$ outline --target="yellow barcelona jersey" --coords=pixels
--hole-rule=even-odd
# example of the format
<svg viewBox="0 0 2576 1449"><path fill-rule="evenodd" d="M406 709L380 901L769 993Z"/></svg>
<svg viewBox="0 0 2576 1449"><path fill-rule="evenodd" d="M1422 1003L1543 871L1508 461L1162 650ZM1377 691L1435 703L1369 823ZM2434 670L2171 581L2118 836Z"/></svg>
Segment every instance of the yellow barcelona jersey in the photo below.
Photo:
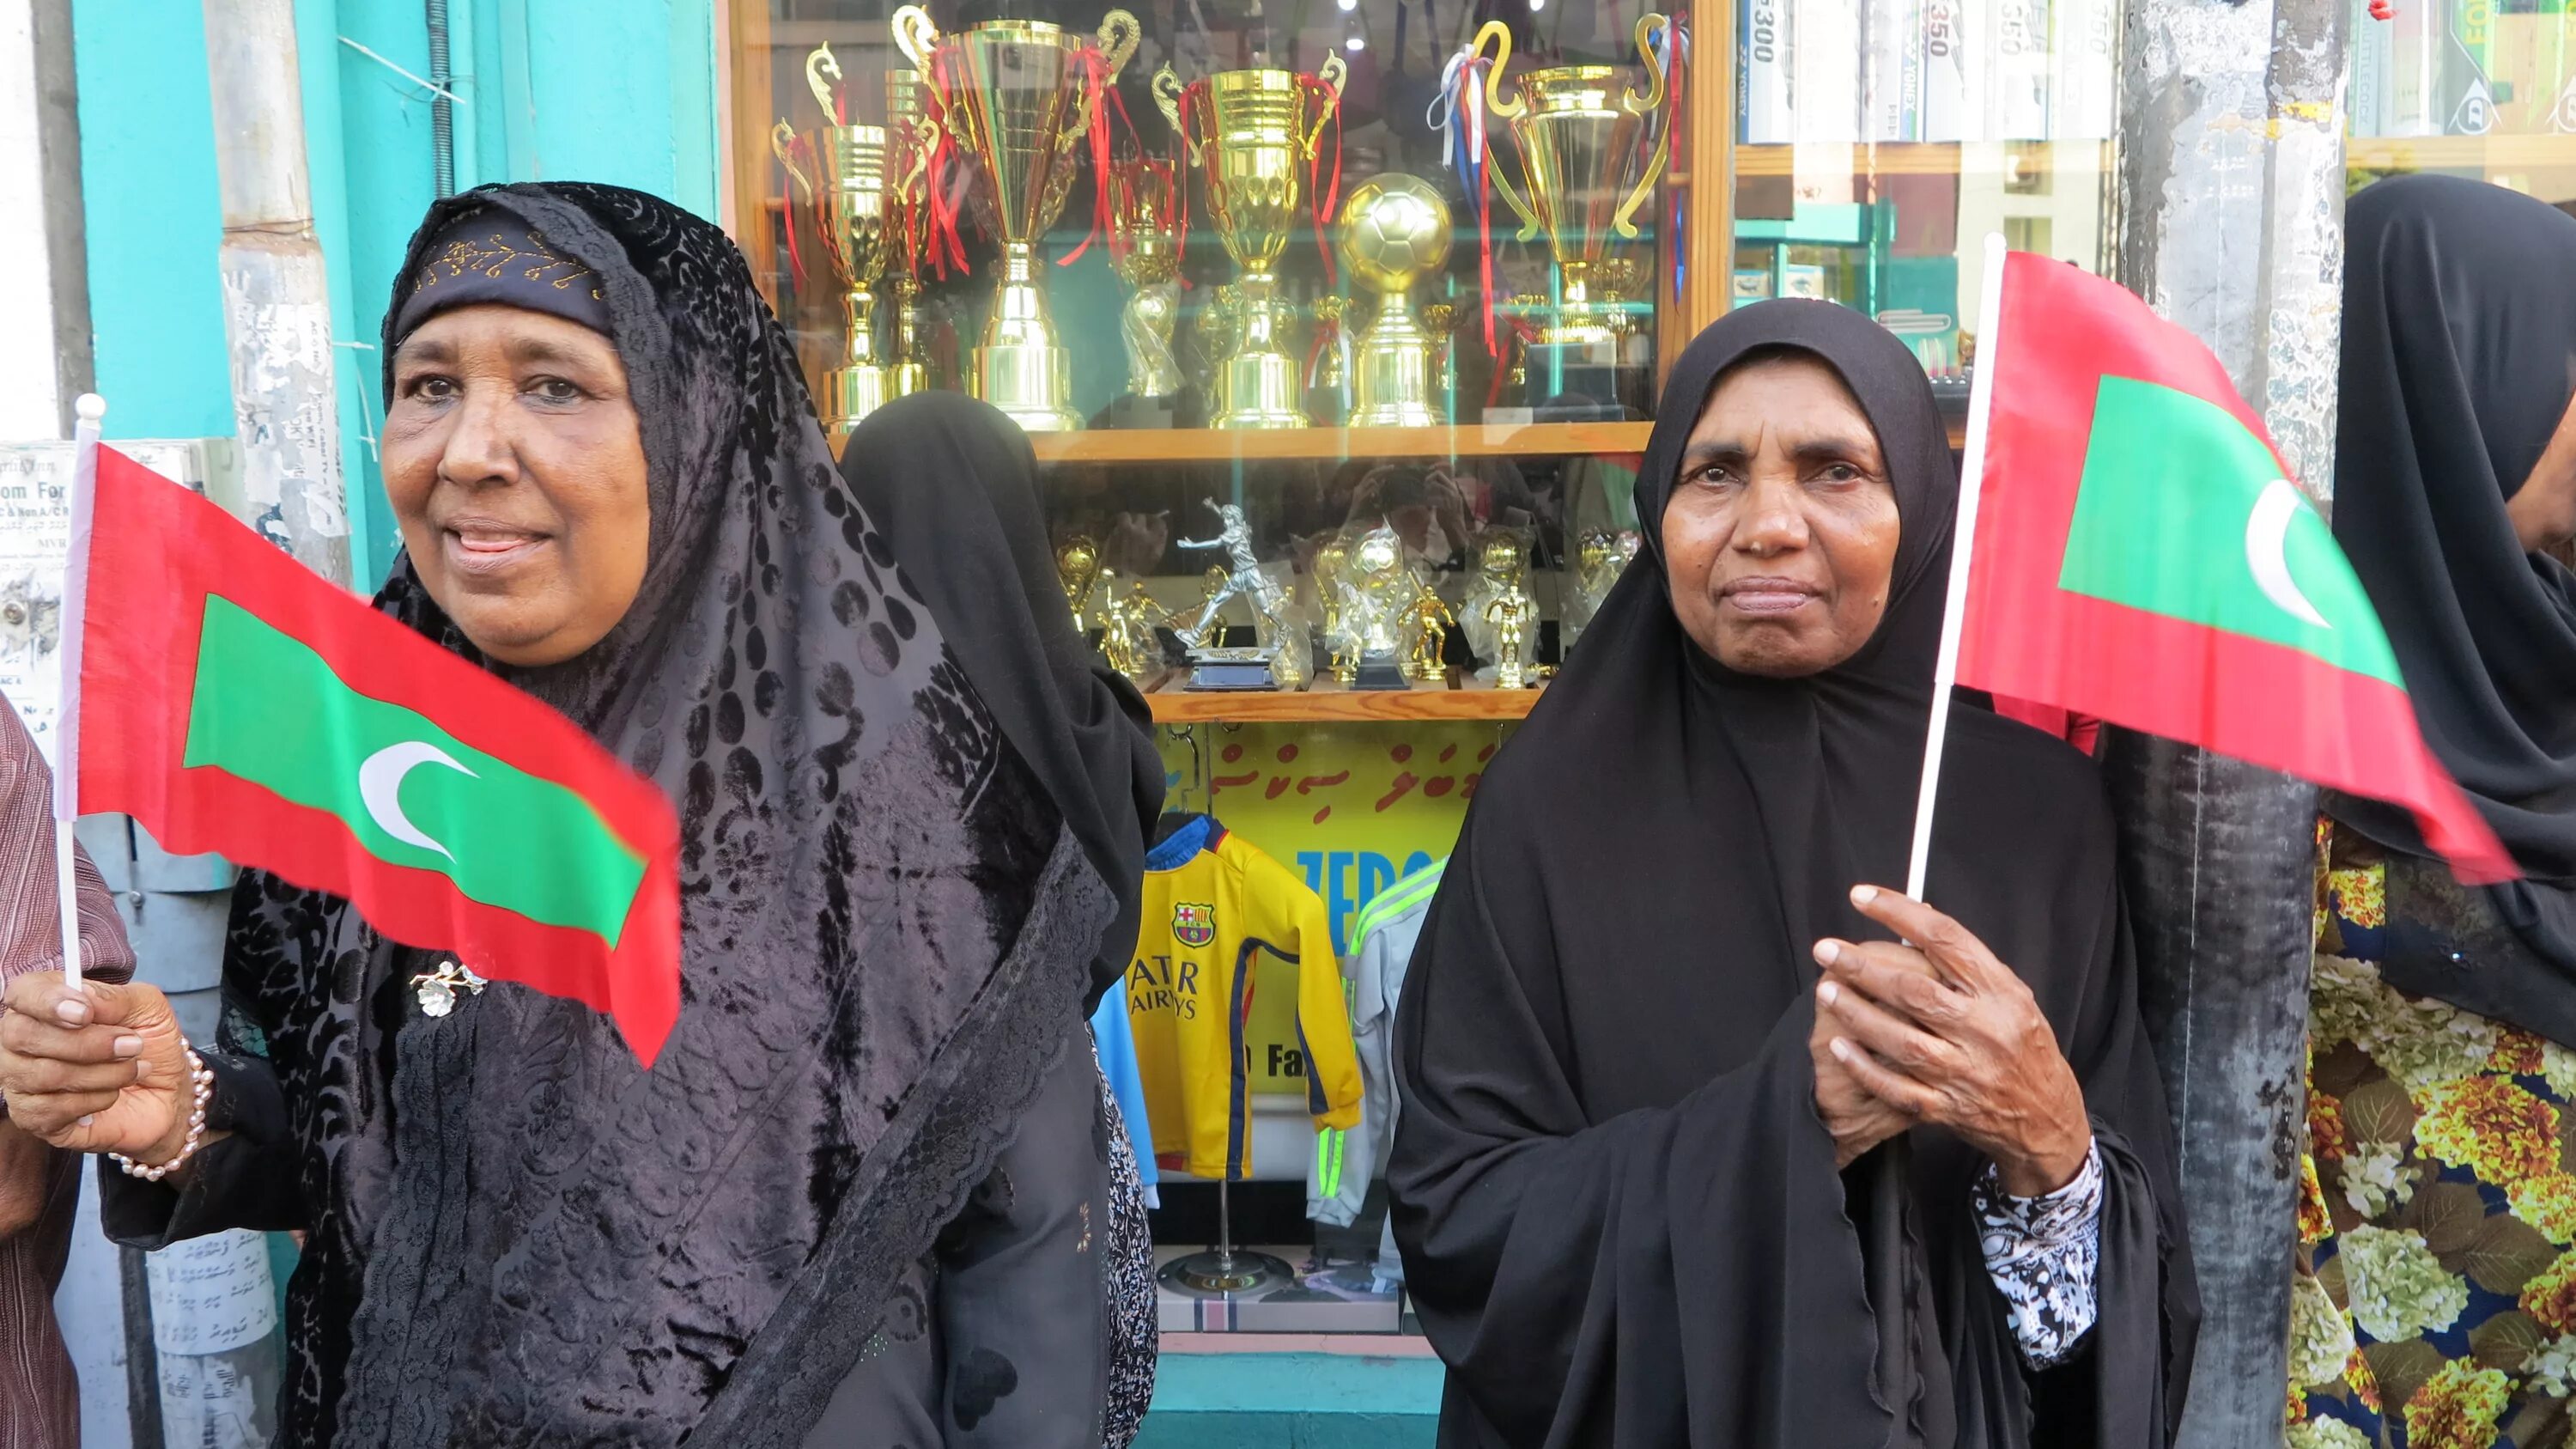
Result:
<svg viewBox="0 0 2576 1449"><path fill-rule="evenodd" d="M1318 1126L1348 1129L1359 1121L1362 1082L1325 903L1293 872L1203 814L1191 818L1150 852L1144 877L1142 926L1126 984L1137 1059L1159 1166L1199 1178L1240 1179L1249 1171L1249 1098L1285 1089L1299 1092Z"/></svg>

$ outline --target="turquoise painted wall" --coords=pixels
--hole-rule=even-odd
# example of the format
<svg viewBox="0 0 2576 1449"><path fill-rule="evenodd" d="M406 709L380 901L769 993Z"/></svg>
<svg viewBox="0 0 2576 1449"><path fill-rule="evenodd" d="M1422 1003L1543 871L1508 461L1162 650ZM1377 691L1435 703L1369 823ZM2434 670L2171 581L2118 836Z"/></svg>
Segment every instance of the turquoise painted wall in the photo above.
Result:
<svg viewBox="0 0 2576 1449"><path fill-rule="evenodd" d="M230 436L233 428L217 256L220 222L200 0L73 0L91 306L110 437ZM718 201L713 0L451 0L457 186L523 179L591 179L638 187L714 217ZM427 26L420 0L296 0L309 173L317 230L329 270L344 460L349 472L356 569L363 582L381 578L397 542L382 503L373 443L383 416L378 328L406 243L433 195Z"/></svg>
<svg viewBox="0 0 2576 1449"><path fill-rule="evenodd" d="M1444 1371L1436 1359L1307 1354L1165 1354L1158 1362L1155 1394L1134 1449L1432 1449Z"/></svg>
<svg viewBox="0 0 2576 1449"><path fill-rule="evenodd" d="M220 226L200 0L73 0L90 306L95 330L97 388L111 403L104 427L108 438L229 436L234 426L217 263Z"/></svg>

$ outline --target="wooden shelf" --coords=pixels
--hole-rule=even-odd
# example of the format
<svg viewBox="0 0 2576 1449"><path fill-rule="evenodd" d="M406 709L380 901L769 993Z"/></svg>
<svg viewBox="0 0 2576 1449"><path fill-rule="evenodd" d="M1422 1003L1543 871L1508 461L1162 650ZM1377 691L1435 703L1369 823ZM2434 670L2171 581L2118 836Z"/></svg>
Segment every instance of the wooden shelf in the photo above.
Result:
<svg viewBox="0 0 2576 1449"><path fill-rule="evenodd" d="M1504 721L1523 719L1541 693L1540 689L1499 690L1471 682L1456 688L1422 684L1407 690L1350 691L1330 682L1320 682L1304 692L1265 691L1191 692L1182 689L1177 676L1168 687L1146 695L1156 723L1176 725L1249 722Z"/></svg>
<svg viewBox="0 0 2576 1449"><path fill-rule="evenodd" d="M1184 429L1098 429L1030 436L1040 462L1212 462L1370 458L1453 458L1457 457L1630 455L1643 453L1652 426L1647 422L1575 422L1395 428L1391 427L1248 430Z"/></svg>
<svg viewBox="0 0 2576 1449"><path fill-rule="evenodd" d="M1955 142L1852 142L1810 146L1810 152L1847 149L1851 153L1854 173L1876 175L1922 174L1955 175L1962 169L1963 145ZM1793 176L1798 146L1789 143L1739 144L1734 155L1737 176ZM2015 147L2105 148L2108 142L2083 140L1979 142L1976 148L1989 158Z"/></svg>
<svg viewBox="0 0 2576 1449"><path fill-rule="evenodd" d="M2357 170L2394 171L2439 170L2519 170L2537 168L2576 168L2576 135L2534 134L2491 134L2483 136L2351 137L2346 142L2347 168Z"/></svg>

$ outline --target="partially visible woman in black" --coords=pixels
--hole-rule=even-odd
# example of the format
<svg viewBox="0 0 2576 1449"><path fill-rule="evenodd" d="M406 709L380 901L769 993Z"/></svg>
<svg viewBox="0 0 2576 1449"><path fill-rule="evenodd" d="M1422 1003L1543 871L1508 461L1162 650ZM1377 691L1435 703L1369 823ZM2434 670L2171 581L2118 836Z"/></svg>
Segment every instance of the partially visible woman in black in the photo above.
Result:
<svg viewBox="0 0 2576 1449"><path fill-rule="evenodd" d="M1936 403L1910 352L1856 311L1786 300L1734 312L1698 337L1673 369L1637 489L1648 553L1618 584L1562 676L1484 780L1416 953L1397 1021L1402 1114L1390 1172L1397 1235L1424 1328L1449 1366L1443 1447L2155 1446L2179 1416L2198 1312L2172 1175L2167 1110L2136 1012L2108 815L2089 762L2066 746L1963 701L1954 708L1926 908L1898 896L1919 780L1957 485Z"/></svg>
<svg viewBox="0 0 2576 1449"><path fill-rule="evenodd" d="M1028 434L995 408L954 392L929 392L897 400L867 417L845 445L840 469L861 509L907 565L902 573L1000 732L1037 778L1118 905L1090 966L1085 1012L1122 981L1137 941L1144 856L1165 792L1147 704L1129 680L1107 666L1080 633L1055 572ZM1079 1341L1061 1314L1034 1313L1029 1269L1049 1260L1037 1249L1051 1239L1089 1240L1082 1172L1046 1170L1064 1144L1025 1129L996 1163L996 1177L1018 1185L1015 1193L986 1193L963 1233L952 1227L942 1272L931 1275L952 1340L1027 1344L1007 1354L1020 1376L1080 1382L1105 1349L1110 1391L1106 1443L1123 1446L1135 1433L1151 1395L1156 1352L1155 1294L1145 1201L1117 1109L1102 1083L1097 1131L1070 1145L1099 1150L1115 1178L1098 1255L1057 1254L1058 1267L1083 1271L1062 1281L1063 1296L1072 1300L1096 1280L1109 1296L1108 1335L1099 1346ZM809 1444L865 1443L872 1416L845 1401L809 1438ZM997 1445L1028 1444L1042 1425L1019 1417L990 1429ZM999 1271L959 1271L966 1262L1007 1259ZM1035 1399L1060 1404L1077 1387Z"/></svg>

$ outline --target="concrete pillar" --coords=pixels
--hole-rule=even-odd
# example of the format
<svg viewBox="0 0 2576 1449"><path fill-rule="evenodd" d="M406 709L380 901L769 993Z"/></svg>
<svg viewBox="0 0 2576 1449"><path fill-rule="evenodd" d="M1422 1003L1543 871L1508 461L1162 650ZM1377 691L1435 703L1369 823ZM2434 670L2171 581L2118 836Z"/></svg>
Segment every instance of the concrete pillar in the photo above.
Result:
<svg viewBox="0 0 2576 1449"><path fill-rule="evenodd" d="M2303 1068L2311 926L2314 790L2294 781L2168 742L2116 731L2105 751L2141 965L2142 1002L2173 1104L2205 1315L2182 1444L2194 1449L2275 1449L2283 1434L2289 1282L2303 1117ZM2346 43L2344 0L2127 0L2121 97L2119 279L2210 345L2265 422L2299 480L2323 504L2331 487L2342 248L2342 90Z"/></svg>

